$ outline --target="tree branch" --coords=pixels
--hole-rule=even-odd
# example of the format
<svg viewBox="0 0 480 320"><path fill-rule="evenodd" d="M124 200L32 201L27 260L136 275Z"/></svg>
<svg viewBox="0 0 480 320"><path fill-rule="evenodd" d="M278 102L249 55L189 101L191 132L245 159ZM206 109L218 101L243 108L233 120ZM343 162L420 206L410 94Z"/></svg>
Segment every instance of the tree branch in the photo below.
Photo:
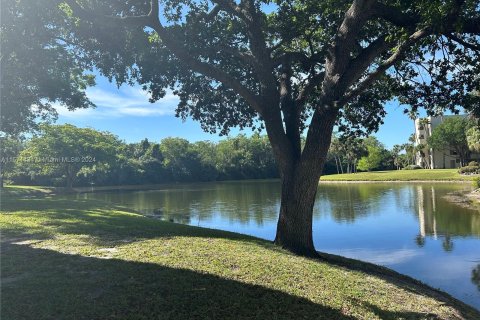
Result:
<svg viewBox="0 0 480 320"><path fill-rule="evenodd" d="M296 99L297 106L298 105L303 107L306 102L306 100L311 94L315 89L318 86L322 83L324 77L324 73L320 73L310 78L308 82L299 93Z"/></svg>
<svg viewBox="0 0 480 320"><path fill-rule="evenodd" d="M286 52L278 56L273 59L273 65L276 67L280 65L286 60L287 60L293 63L294 62L298 62L302 64L302 65L306 65L311 66L317 63L321 62L321 58L325 56L319 53L314 54L309 57L305 53L301 52Z"/></svg>
<svg viewBox="0 0 480 320"><path fill-rule="evenodd" d="M205 14L200 16L206 21L212 21L218 14L221 10L221 7L219 5L215 5L210 12L209 12Z"/></svg>
<svg viewBox="0 0 480 320"><path fill-rule="evenodd" d="M393 7L380 2L376 2L372 8L372 14L374 17L381 18L399 27L404 27L409 28L413 27L420 22L420 17L414 13L407 14Z"/></svg>
<svg viewBox="0 0 480 320"><path fill-rule="evenodd" d="M460 38L453 34L446 34L445 36L450 39L460 44L466 48L476 51L480 51L480 45L473 44L466 41Z"/></svg>
<svg viewBox="0 0 480 320"><path fill-rule="evenodd" d="M101 23L102 19L106 19L127 25L143 27L149 27L156 31L167 48L181 61L190 67L194 71L223 83L232 89L246 100L250 106L262 116L263 111L261 100L257 95L252 92L239 81L221 69L204 62L198 60L189 54L184 45L174 38L168 30L164 28L160 21L159 12L159 4L158 0L151 0L151 9L148 15L138 16L119 17L111 16L99 16L94 13L83 8L74 0L66 0L66 2L77 16L84 19Z"/></svg>
<svg viewBox="0 0 480 320"><path fill-rule="evenodd" d="M233 15L239 18L245 22L249 20L245 10L244 10L232 0L212 0L212 2L216 3L219 7L221 9L228 13Z"/></svg>
<svg viewBox="0 0 480 320"><path fill-rule="evenodd" d="M469 33L479 35L480 33L480 18L476 18L467 19L464 23L463 27L464 27L463 31L466 33Z"/></svg>
<svg viewBox="0 0 480 320"><path fill-rule="evenodd" d="M194 71L223 83L224 84L232 89L246 100L250 106L252 106L261 116L263 113L263 109L260 98L252 92L239 81L224 71L207 63L198 60L190 55L183 45L170 36L172 35L161 24L159 18L150 25L159 35L165 45L181 62L186 64Z"/></svg>
<svg viewBox="0 0 480 320"><path fill-rule="evenodd" d="M86 10L78 4L76 0L65 0L72 10L77 17L83 19L90 21L95 20L95 22L99 22L105 24L108 22L101 19L105 19L109 21L114 21L122 23L123 25L136 26L146 26L151 20L154 15L153 8L156 1L152 1L152 8L148 15L134 16L107 16L99 15L93 12ZM157 10L158 8L158 1L157 3ZM158 17L158 10L157 15Z"/></svg>
<svg viewBox="0 0 480 320"><path fill-rule="evenodd" d="M325 96L329 96L336 95L337 87L342 75L344 74L349 63L351 54L356 45L356 38L359 33L371 14L370 10L375 0L355 0L347 11L343 20L338 30L337 34L327 57L325 65L325 75L322 87L322 94ZM332 101L336 100L336 97L330 97Z"/></svg>
<svg viewBox="0 0 480 320"><path fill-rule="evenodd" d="M365 71L380 54L389 48L390 48L394 45L392 43L386 42L386 36L382 35L373 41L365 48L352 60L350 62L346 71L343 75L340 82L340 87L347 88L358 80Z"/></svg>
<svg viewBox="0 0 480 320"><path fill-rule="evenodd" d="M344 19L341 24L338 30L335 41L334 46L336 53L344 49L348 49L346 55L350 53L349 49L353 48L355 44L355 40L368 18L371 14L371 7L375 1L372 0L354 0L352 4L346 13Z"/></svg>
<svg viewBox="0 0 480 320"><path fill-rule="evenodd" d="M392 66L395 63L401 59L410 47L421 39L426 37L431 34L430 30L428 28L424 28L413 33L405 42L401 44L391 56L380 64L375 71L367 75L363 81L356 86L356 88L350 91L343 96L338 102L339 105L344 105L349 102L355 97L359 95L363 92L384 74L386 70Z"/></svg>

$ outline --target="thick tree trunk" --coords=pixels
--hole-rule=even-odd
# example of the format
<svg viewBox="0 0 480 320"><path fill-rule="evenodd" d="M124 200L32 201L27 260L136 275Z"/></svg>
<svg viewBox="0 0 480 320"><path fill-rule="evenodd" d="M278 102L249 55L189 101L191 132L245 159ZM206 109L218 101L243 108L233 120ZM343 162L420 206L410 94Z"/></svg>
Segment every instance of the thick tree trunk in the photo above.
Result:
<svg viewBox="0 0 480 320"><path fill-rule="evenodd" d="M314 256L316 253L313 243L312 228L313 209L320 173L314 172L298 167L285 175L282 179L281 205L275 241L276 244L297 254L308 256Z"/></svg>
<svg viewBox="0 0 480 320"><path fill-rule="evenodd" d="M320 177L325 163L331 140L335 114L321 119L317 119L316 128L317 131L307 138L306 144L301 156L295 158L290 158L289 164L281 168L282 189L281 194L281 205L275 240L275 243L290 251L301 255L314 257L318 255L314 247L312 234L313 214L313 210Z"/></svg>

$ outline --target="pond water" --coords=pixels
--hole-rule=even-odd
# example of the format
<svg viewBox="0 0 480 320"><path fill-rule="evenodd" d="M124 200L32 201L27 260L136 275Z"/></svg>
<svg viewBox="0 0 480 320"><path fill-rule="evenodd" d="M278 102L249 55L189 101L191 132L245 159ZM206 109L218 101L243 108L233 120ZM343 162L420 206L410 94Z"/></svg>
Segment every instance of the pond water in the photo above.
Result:
<svg viewBox="0 0 480 320"><path fill-rule="evenodd" d="M443 199L447 193L470 188L463 184L373 183L367 184L322 184L319 188L314 213L314 241L317 250L371 262L388 267L439 288L480 310L480 211L463 208ZM156 190L104 192L82 194L78 197L99 199L126 206L148 215L155 215L159 218L185 224L220 229L247 234L270 240L274 239L280 202L280 185L278 181L262 181L225 182L163 186Z"/></svg>

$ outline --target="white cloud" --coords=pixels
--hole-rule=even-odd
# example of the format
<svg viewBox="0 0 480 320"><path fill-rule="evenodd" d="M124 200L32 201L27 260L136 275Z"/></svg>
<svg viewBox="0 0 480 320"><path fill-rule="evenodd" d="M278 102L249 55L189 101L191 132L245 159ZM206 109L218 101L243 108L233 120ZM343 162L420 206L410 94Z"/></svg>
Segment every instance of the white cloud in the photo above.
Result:
<svg viewBox="0 0 480 320"><path fill-rule="evenodd" d="M58 105L55 106L60 116L67 118L82 118L86 117L93 118L106 118L128 116L136 116L141 117L152 116L173 115L178 102L178 97L175 96L171 90L168 90L165 97L153 104L148 101L149 94L137 87L122 86L117 92L108 91L97 87L87 89L87 95L93 103L98 107L94 109L78 109L74 111L69 111L66 107Z"/></svg>

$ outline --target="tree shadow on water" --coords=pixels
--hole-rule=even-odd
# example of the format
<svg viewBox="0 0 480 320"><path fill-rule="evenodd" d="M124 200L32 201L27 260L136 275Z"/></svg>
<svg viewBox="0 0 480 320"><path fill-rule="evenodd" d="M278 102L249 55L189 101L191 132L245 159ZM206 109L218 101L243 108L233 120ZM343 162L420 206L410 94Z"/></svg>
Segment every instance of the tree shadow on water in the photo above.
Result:
<svg viewBox="0 0 480 320"><path fill-rule="evenodd" d="M2 293L1 313L4 319L209 319L354 319L332 308L316 304L306 299L290 295L283 292L183 269L176 269L155 264L103 259L64 254L49 250L32 248L27 246L4 243L2 247Z"/></svg>

